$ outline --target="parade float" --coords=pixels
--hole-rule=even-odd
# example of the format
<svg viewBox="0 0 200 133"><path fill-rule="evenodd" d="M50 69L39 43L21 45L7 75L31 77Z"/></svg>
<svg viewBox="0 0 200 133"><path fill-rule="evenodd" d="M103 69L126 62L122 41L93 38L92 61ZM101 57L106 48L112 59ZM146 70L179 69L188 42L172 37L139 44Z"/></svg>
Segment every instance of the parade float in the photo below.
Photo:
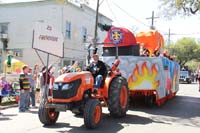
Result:
<svg viewBox="0 0 200 133"><path fill-rule="evenodd" d="M124 28L112 27L108 32L106 37L104 41L103 50L103 61L109 65L110 65L114 58L119 58L120 62L119 68L122 74L127 80L130 94L130 98L133 99L139 96L143 96L146 104L151 105L155 104L160 105L168 99L174 97L179 89L179 71L180 67L179 64L174 61L168 56L164 52L164 43L163 36L159 32L154 30L150 30L146 32L139 32L136 36L131 32L127 29ZM142 55L145 50L149 55Z"/></svg>

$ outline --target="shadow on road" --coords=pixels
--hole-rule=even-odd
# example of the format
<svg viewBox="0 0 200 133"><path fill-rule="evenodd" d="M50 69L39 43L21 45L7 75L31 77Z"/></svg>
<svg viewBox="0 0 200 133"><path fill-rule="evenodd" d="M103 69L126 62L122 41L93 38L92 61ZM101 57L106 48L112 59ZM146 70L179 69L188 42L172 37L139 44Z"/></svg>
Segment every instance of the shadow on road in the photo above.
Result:
<svg viewBox="0 0 200 133"><path fill-rule="evenodd" d="M170 100L169 100L164 104L159 107L158 106L148 107L144 106L146 105L138 105L130 107L130 110L139 111L148 113L156 115L161 115L174 117L185 118L191 118L200 116L200 111L199 113L200 107L200 98L191 97L187 96L176 96L176 97Z"/></svg>
<svg viewBox="0 0 200 133"><path fill-rule="evenodd" d="M123 129L124 128L129 126L133 124L141 124L143 125L151 123L162 123L164 122L156 121L155 121L150 118L134 115L127 114L127 116L123 118L118 118L120 119L113 118L107 114L103 114L101 124L94 130L89 130L83 125L79 127L75 126L70 126L70 124L68 123L56 123L55 125L51 126L44 126L47 128L60 128L62 129L63 127L70 128L72 129L65 131L66 130L62 131L63 130L57 131L61 133L69 132L74 133L79 132L83 133L94 132L104 132L115 133ZM167 124L169 123L164 123Z"/></svg>
<svg viewBox="0 0 200 133"><path fill-rule="evenodd" d="M200 117L200 111L199 113L200 107L200 98L191 97L187 96L176 96L176 97L170 100L169 100L164 104L159 107L158 106L148 107L147 107L143 104L135 104L134 106L130 106L129 110L143 112L144 112L151 115L150 116L146 117L139 115L133 115L128 113L126 117L117 119L110 117L109 114L103 114L101 124L94 130L88 130L84 125L80 126L74 126L67 122L65 123L56 123L55 125L51 126L45 126L45 128L57 128L61 130L57 132L63 133L68 132L74 133L79 132L83 133L96 132L106 132L113 133L118 132L124 128L138 124L144 125L154 123L159 123L171 125L173 122L188 126L192 126L199 127L200 125L200 124L196 118L196 117ZM70 130L62 129L66 128Z"/></svg>
<svg viewBox="0 0 200 133"><path fill-rule="evenodd" d="M170 100L169 100L164 104L159 107L158 106L148 107L147 107L143 104L136 104L135 106L131 106L129 109L134 111L138 111L147 113L152 115L154 115L150 117L154 120L166 121L172 123L174 122L182 125L191 126L200 127L200 123L199 119L200 115L200 98L193 97L187 96L176 96L176 97Z"/></svg>
<svg viewBox="0 0 200 133"><path fill-rule="evenodd" d="M30 110L29 112L33 114L38 114L38 110Z"/></svg>
<svg viewBox="0 0 200 133"><path fill-rule="evenodd" d="M10 118L6 117L2 117L2 119L0 116L0 121L11 120Z"/></svg>
<svg viewBox="0 0 200 133"><path fill-rule="evenodd" d="M1 114L0 117L0 121L11 120L13 120L9 117L16 116L17 116L17 114Z"/></svg>

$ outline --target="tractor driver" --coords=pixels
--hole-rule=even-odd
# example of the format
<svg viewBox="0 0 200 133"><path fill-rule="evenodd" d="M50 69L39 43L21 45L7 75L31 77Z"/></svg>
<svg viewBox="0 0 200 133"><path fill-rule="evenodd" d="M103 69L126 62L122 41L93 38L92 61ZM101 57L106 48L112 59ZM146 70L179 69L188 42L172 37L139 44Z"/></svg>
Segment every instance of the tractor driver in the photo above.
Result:
<svg viewBox="0 0 200 133"><path fill-rule="evenodd" d="M99 60L99 56L96 54L95 53L92 57L92 61L89 66L86 67L86 70L91 72L94 77L95 81L93 82L95 82L94 87L96 91L101 87L103 87L105 79L107 75L107 69L105 64L103 64L105 63Z"/></svg>

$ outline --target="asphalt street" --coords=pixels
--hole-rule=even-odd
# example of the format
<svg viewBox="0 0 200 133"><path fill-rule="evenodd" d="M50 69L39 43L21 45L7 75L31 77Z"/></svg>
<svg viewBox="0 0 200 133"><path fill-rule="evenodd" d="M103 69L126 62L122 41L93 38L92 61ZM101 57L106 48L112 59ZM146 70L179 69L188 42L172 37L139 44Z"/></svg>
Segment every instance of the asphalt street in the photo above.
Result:
<svg viewBox="0 0 200 133"><path fill-rule="evenodd" d="M131 133L170 133L168 132L177 133L200 133L200 94L197 84L180 84L180 89L175 98L168 101L160 107L155 106L150 108L141 103L131 105L126 117L125 118L115 119L109 116L109 113L105 107L103 110L103 115L102 120L100 125L97 129L91 130L86 129L83 122L83 118L75 116L70 111L61 113L58 120L56 124L52 126L43 126L40 122L37 113L38 109L32 109L28 112L22 113L18 113L18 108L14 107L2 110L0 111L4 114L0 116L0 133L24 133L28 132L33 133L65 133L69 132L74 133L86 133L93 132L114 133L118 132Z"/></svg>

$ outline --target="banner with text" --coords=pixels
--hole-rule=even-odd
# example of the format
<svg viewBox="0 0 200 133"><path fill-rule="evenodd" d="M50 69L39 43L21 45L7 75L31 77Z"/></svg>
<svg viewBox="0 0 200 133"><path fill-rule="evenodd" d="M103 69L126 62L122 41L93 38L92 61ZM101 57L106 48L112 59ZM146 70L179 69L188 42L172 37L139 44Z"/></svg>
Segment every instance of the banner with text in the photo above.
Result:
<svg viewBox="0 0 200 133"><path fill-rule="evenodd" d="M61 30L60 32L54 27L53 26L46 23L37 22L34 27L33 38L33 48L56 56L63 57L64 55L64 47L63 45L64 41L63 36Z"/></svg>

